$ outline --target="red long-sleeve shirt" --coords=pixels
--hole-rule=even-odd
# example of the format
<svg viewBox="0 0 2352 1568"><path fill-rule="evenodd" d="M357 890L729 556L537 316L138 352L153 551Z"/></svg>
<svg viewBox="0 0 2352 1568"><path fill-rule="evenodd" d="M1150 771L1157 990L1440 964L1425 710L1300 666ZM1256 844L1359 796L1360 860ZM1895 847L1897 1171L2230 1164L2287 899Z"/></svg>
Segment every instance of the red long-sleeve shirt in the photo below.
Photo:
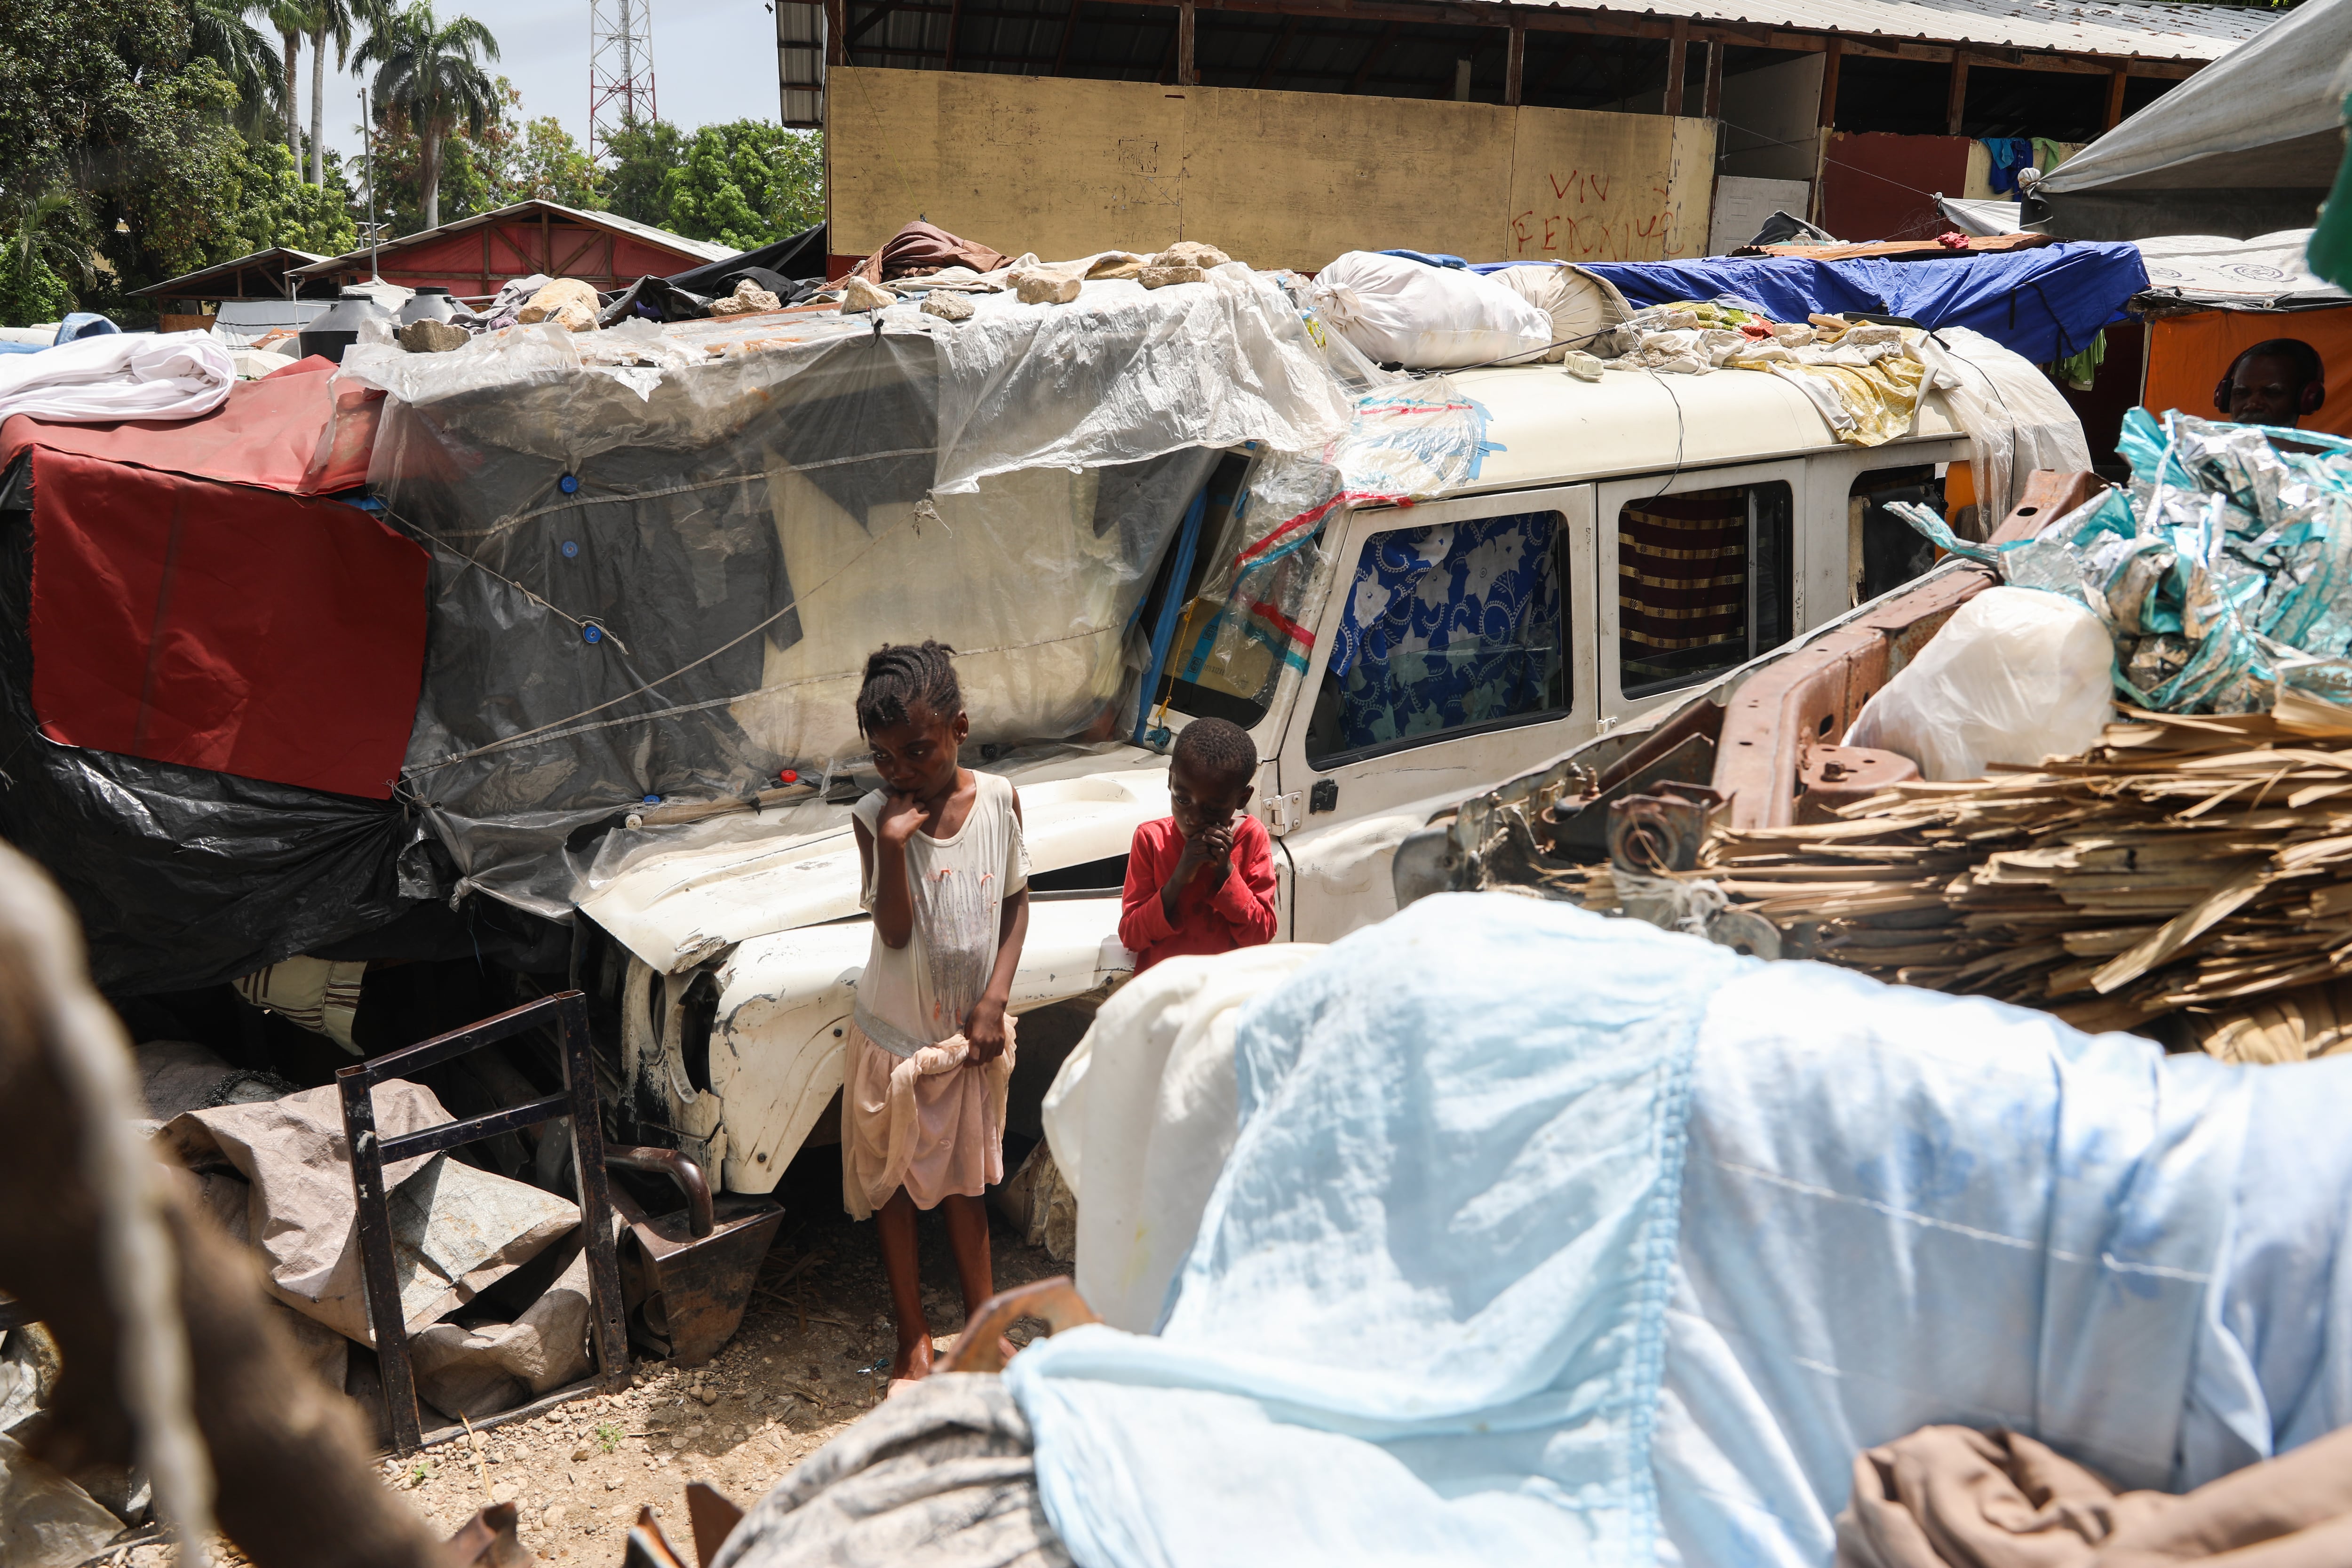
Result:
<svg viewBox="0 0 2352 1568"><path fill-rule="evenodd" d="M1229 874L1213 894L1207 889L1212 879L1208 867L1197 871L1178 895L1178 918L1172 925L1167 919L1160 894L1182 852L1184 841L1172 817L1147 823L1136 829L1131 845L1119 930L1120 942L1137 955L1139 973L1162 960L1181 954L1213 954L1272 942L1276 931L1276 884L1267 830L1255 817L1237 817Z"/></svg>

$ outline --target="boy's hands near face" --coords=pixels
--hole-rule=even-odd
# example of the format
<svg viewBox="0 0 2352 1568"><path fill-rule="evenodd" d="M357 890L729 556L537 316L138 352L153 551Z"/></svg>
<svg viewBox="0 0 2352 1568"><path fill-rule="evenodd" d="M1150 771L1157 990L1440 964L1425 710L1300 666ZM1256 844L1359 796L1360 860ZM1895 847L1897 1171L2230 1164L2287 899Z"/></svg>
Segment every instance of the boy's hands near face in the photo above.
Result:
<svg viewBox="0 0 2352 1568"><path fill-rule="evenodd" d="M1206 827L1197 839L1188 841L1186 854L1197 854L1213 887L1222 883L1231 871L1235 826L1232 819Z"/></svg>

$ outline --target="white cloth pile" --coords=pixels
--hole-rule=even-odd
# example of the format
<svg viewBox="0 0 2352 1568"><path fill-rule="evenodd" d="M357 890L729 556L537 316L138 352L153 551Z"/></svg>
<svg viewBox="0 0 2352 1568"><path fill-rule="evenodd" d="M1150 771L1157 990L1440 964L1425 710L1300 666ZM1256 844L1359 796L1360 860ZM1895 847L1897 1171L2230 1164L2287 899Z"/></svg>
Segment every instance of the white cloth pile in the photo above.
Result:
<svg viewBox="0 0 2352 1568"><path fill-rule="evenodd" d="M114 333L88 337L35 353L0 357L0 420L20 413L56 422L89 423L125 420L184 420L210 413L226 400L237 373L228 349L206 331L164 333Z"/></svg>

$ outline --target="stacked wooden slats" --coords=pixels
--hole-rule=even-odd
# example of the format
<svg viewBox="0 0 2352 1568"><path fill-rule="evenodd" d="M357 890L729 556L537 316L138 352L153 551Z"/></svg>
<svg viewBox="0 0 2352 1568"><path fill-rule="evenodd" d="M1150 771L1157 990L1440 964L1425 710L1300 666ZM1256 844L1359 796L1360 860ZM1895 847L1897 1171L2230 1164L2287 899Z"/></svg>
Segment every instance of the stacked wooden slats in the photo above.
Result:
<svg viewBox="0 0 2352 1568"><path fill-rule="evenodd" d="M1697 873L1782 930L1794 951L1905 984L2040 1006L2087 1029L2147 1028L2179 1014L2180 1043L2245 1035L2244 1019L2283 993L2352 975L2352 711L2289 694L2272 714L2200 716L2129 712L2088 755L1969 783L1906 784L1853 807L1837 822L1713 836ZM1559 889L1598 908L1616 905L1613 878L1604 866L1566 879ZM2315 1005L2305 1012L2328 1019L2318 1050L2339 1041L2334 1015Z"/></svg>

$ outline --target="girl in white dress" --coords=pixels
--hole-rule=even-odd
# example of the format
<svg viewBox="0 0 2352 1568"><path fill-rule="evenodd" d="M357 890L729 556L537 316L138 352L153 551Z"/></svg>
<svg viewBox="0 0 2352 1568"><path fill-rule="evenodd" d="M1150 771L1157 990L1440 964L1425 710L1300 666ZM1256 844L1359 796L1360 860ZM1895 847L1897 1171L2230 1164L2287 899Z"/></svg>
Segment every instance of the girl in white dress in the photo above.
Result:
<svg viewBox="0 0 2352 1568"><path fill-rule="evenodd" d="M917 1211L944 1207L968 1320L993 1292L984 1189L1002 1179L1005 1093L1014 1058L1014 1026L1005 1009L1027 926L1027 860L1017 795L1007 779L961 768L957 754L970 730L948 646L931 642L884 647L868 658L856 711L884 786L862 798L853 811L863 876L862 905L873 915L873 936L845 1047L843 1152L845 1205L854 1219L877 1215L898 1332L893 1381L920 1378L930 1371L933 1346L921 1300L916 1246Z"/></svg>

